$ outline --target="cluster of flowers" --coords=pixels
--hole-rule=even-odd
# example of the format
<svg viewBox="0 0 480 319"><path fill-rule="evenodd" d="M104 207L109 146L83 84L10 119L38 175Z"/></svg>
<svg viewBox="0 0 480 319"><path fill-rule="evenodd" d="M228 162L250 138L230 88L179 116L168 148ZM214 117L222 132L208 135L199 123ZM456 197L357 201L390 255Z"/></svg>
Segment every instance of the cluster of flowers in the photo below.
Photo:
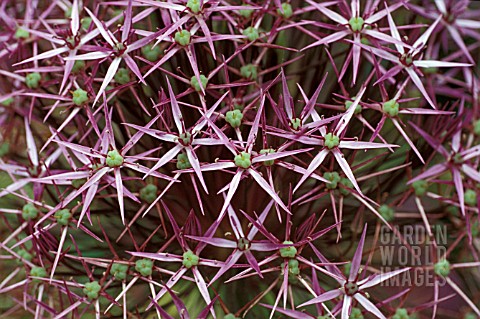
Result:
<svg viewBox="0 0 480 319"><path fill-rule="evenodd" d="M0 198L1 238L0 312L12 319L26 314L38 318L80 318L112 316L127 318L209 318L360 318L367 317L404 319L417 317L452 318L480 316L479 230L480 140L479 79L475 73L480 43L480 10L466 0L411 1L347 0L318 1L150 0L21 0L0 0ZM405 283L394 288L385 283L415 270L407 265L397 265L396 270L383 272L378 258L380 229L401 225L424 225L433 246L439 246L431 229L433 224L446 224L451 244L428 265L411 265L433 272L433 288Z"/></svg>

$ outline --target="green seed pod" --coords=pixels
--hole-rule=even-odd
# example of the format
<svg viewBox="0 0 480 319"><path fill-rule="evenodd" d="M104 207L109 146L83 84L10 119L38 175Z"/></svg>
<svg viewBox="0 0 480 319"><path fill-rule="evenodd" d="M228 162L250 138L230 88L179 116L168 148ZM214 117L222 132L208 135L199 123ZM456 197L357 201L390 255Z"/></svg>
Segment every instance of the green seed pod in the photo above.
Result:
<svg viewBox="0 0 480 319"><path fill-rule="evenodd" d="M34 72L26 75L25 82L28 88L33 89L34 89L38 88L41 77L40 73L36 72Z"/></svg>
<svg viewBox="0 0 480 319"><path fill-rule="evenodd" d="M34 266L30 271L30 276L35 277L43 278L47 277L47 273L44 267ZM32 279L32 281L37 282L41 282L41 280L37 279Z"/></svg>
<svg viewBox="0 0 480 319"><path fill-rule="evenodd" d="M186 7L188 7L192 13L197 14L202 10L202 8L201 4L199 0L188 0Z"/></svg>
<svg viewBox="0 0 480 319"><path fill-rule="evenodd" d="M256 80L258 75L257 70L257 66L252 64L249 64L242 66L240 69L241 76L246 79L255 80Z"/></svg>
<svg viewBox="0 0 480 319"><path fill-rule="evenodd" d="M18 255L23 259L27 261L31 261L33 258L32 254L30 254L27 250L23 249L19 249L17 252Z"/></svg>
<svg viewBox="0 0 480 319"><path fill-rule="evenodd" d="M292 118L294 119L291 119L289 124L292 129L296 131L300 128L302 124L301 119L297 118Z"/></svg>
<svg viewBox="0 0 480 319"><path fill-rule="evenodd" d="M86 283L84 288L83 289L84 294L86 295L89 300L94 300L98 298L99 297L99 293L101 289L101 287L97 281L92 281L94 282L90 282Z"/></svg>
<svg viewBox="0 0 480 319"><path fill-rule="evenodd" d="M154 92L152 88L148 85L146 85L142 84L141 86L143 91L146 96L150 98L154 96L155 93Z"/></svg>
<svg viewBox="0 0 480 319"><path fill-rule="evenodd" d="M196 76L192 76L190 82L191 86L196 90L194 91L201 92L201 90L202 90ZM208 82L208 80L206 76L202 74L201 73L200 78L201 84L204 90L206 89Z"/></svg>
<svg viewBox="0 0 480 319"><path fill-rule="evenodd" d="M72 214L69 209L63 209L56 212L55 211L54 217L57 221L58 224L62 226L67 226L69 223L73 215Z"/></svg>
<svg viewBox="0 0 480 319"><path fill-rule="evenodd" d="M464 319L478 319L478 318L474 313L468 312L470 313L466 313L463 318Z"/></svg>
<svg viewBox="0 0 480 319"><path fill-rule="evenodd" d="M228 111L225 116L225 118L226 122L230 124L233 128L237 128L240 127L243 117L243 115L241 111L239 110L231 110L233 111Z"/></svg>
<svg viewBox="0 0 480 319"><path fill-rule="evenodd" d="M476 192L472 189L466 189L464 193L464 203L470 206L476 206L477 204L477 196Z"/></svg>
<svg viewBox="0 0 480 319"><path fill-rule="evenodd" d="M147 44L141 48L142 55L149 61L152 62L154 62L158 60L161 54L161 50L160 46L155 46L154 48L152 44Z"/></svg>
<svg viewBox="0 0 480 319"><path fill-rule="evenodd" d="M179 153L177 156L177 165L176 163L177 169L182 170L191 168L192 166L189 160L187 155L184 153Z"/></svg>
<svg viewBox="0 0 480 319"><path fill-rule="evenodd" d="M480 120L476 120L473 125L473 130L475 135L480 136Z"/></svg>
<svg viewBox="0 0 480 319"><path fill-rule="evenodd" d="M259 34L258 29L257 29L253 27L248 27L243 32L242 31L243 35L247 36L248 40L253 42L259 38Z"/></svg>
<svg viewBox="0 0 480 319"><path fill-rule="evenodd" d="M438 262L434 265L434 272L439 276L443 277L447 277L449 274L451 269L450 264L446 259L445 259Z"/></svg>
<svg viewBox="0 0 480 319"><path fill-rule="evenodd" d="M128 70L125 68L119 68L116 73L114 77L116 83L122 85L126 84L131 81L130 75Z"/></svg>
<svg viewBox="0 0 480 319"><path fill-rule="evenodd" d="M124 264L114 263L111 268L110 271L110 275L115 276L113 277L117 280L124 280L126 279L129 266Z"/></svg>
<svg viewBox="0 0 480 319"><path fill-rule="evenodd" d="M260 150L259 154L272 154L276 152L275 150L271 148L266 148L268 149L264 149ZM270 166L274 165L275 161L276 160L266 160L268 161L264 161L261 163L265 166Z"/></svg>
<svg viewBox="0 0 480 319"><path fill-rule="evenodd" d="M241 251L245 251L249 249L250 249L251 244L249 240L247 238L243 237L242 237L238 239L237 244L237 248Z"/></svg>
<svg viewBox="0 0 480 319"><path fill-rule="evenodd" d="M352 31L355 32L359 32L363 29L364 25L364 19L361 17L352 17L349 21L349 25Z"/></svg>
<svg viewBox="0 0 480 319"><path fill-rule="evenodd" d="M326 179L331 182L326 184L327 189L336 189L338 185L338 184L341 180L341 179L340 175L336 172L325 172L323 176Z"/></svg>
<svg viewBox="0 0 480 319"><path fill-rule="evenodd" d="M423 180L419 180L412 183L412 187L414 190L417 197L420 197L424 196L427 191L428 187L428 185L427 181Z"/></svg>
<svg viewBox="0 0 480 319"><path fill-rule="evenodd" d="M410 319L410 317L408 313L407 309L403 308L398 308L395 313L392 317L392 319Z"/></svg>
<svg viewBox="0 0 480 319"><path fill-rule="evenodd" d="M146 277L151 275L152 273L153 265L153 261L152 261L148 259L139 259L141 260L137 260L135 264L135 270L141 274L141 275Z"/></svg>
<svg viewBox="0 0 480 319"><path fill-rule="evenodd" d="M350 262L346 264L344 264L344 274L349 275L351 270L351 266L352 266L351 262Z"/></svg>
<svg viewBox="0 0 480 319"><path fill-rule="evenodd" d="M395 212L393 208L389 207L389 206L384 204L379 207L378 211L383 218L388 222L393 221L395 216Z"/></svg>
<svg viewBox="0 0 480 319"><path fill-rule="evenodd" d="M332 133L327 133L324 138L324 144L328 149L332 149L338 146L340 142L340 138Z"/></svg>
<svg viewBox="0 0 480 319"><path fill-rule="evenodd" d="M281 257L286 258L295 258L296 254L297 254L297 250L295 246L293 246L293 242L291 241L284 241L283 244L288 245L292 245L287 247L281 248L279 249Z"/></svg>
<svg viewBox="0 0 480 319"><path fill-rule="evenodd" d="M348 188L353 189L353 183L347 178L341 178L340 183L344 186ZM344 188L339 188L340 193L345 196L349 195L350 193L350 191L348 189Z"/></svg>
<svg viewBox="0 0 480 319"><path fill-rule="evenodd" d="M199 262L199 257L196 255L190 250L189 250L183 253L183 259L182 263L186 268L190 268L194 266L197 266Z"/></svg>
<svg viewBox="0 0 480 319"><path fill-rule="evenodd" d="M238 12L240 15L248 19L249 18L250 18L253 12L253 10L251 9L240 9ZM246 4L242 4L242 6L249 6L251 5Z"/></svg>
<svg viewBox="0 0 480 319"><path fill-rule="evenodd" d="M78 179L76 180L72 180L72 187L76 189L79 189L86 181L86 179Z"/></svg>
<svg viewBox="0 0 480 319"><path fill-rule="evenodd" d="M73 97L72 99L74 104L78 106L80 106L84 104L89 100L87 92L80 88L78 88L72 93Z"/></svg>
<svg viewBox="0 0 480 319"><path fill-rule="evenodd" d="M84 30L88 30L90 26L92 23L92 18L90 17L85 17L81 19L81 25Z"/></svg>
<svg viewBox="0 0 480 319"><path fill-rule="evenodd" d="M192 142L192 135L190 133L186 132L184 133L179 134L178 141L181 145L186 146L190 145Z"/></svg>
<svg viewBox="0 0 480 319"><path fill-rule="evenodd" d="M158 187L152 184L149 184L147 185L141 189L140 189L139 193L140 199L149 204L151 204L157 197L157 195Z"/></svg>
<svg viewBox="0 0 480 319"><path fill-rule="evenodd" d="M0 157L2 157L8 154L9 150L9 143L7 142L5 142L0 145Z"/></svg>
<svg viewBox="0 0 480 319"><path fill-rule="evenodd" d="M394 117L398 115L399 113L399 104L396 100L392 99L383 103L382 108L384 113L385 113L391 117Z"/></svg>
<svg viewBox="0 0 480 319"><path fill-rule="evenodd" d="M14 98L12 97L10 97L6 99L1 102L0 103L1 105L9 107L7 106L9 106L14 102Z"/></svg>
<svg viewBox="0 0 480 319"><path fill-rule="evenodd" d="M349 318L350 319L364 319L364 317L361 310L358 308L354 308L356 307L352 308Z"/></svg>
<svg viewBox="0 0 480 319"><path fill-rule="evenodd" d="M354 114L360 114L362 112L362 108L360 104L357 104L356 108L355 109ZM345 109L348 110L354 102L349 100L346 100L345 103ZM354 96L352 96L351 99L354 100L357 98Z"/></svg>
<svg viewBox="0 0 480 319"><path fill-rule="evenodd" d="M471 222L470 230L471 228L471 234L474 238L478 236L480 232L480 225L478 221L479 220L475 220L472 224Z"/></svg>
<svg viewBox="0 0 480 319"><path fill-rule="evenodd" d="M251 155L248 153L244 152L240 152L240 154L237 154L234 158L234 162L236 166L241 168L248 169L251 165Z"/></svg>
<svg viewBox="0 0 480 319"><path fill-rule="evenodd" d="M71 73L76 74L85 69L86 64L84 60L76 60L73 65Z"/></svg>
<svg viewBox="0 0 480 319"><path fill-rule="evenodd" d="M300 271L299 266L299 264L298 260L295 259L291 259L288 261L288 265L289 273L293 275L299 275Z"/></svg>
<svg viewBox="0 0 480 319"><path fill-rule="evenodd" d="M25 220L31 220L37 218L39 210L31 203L27 203L27 204L23 206L22 211L22 218Z"/></svg>
<svg viewBox="0 0 480 319"><path fill-rule="evenodd" d="M293 11L292 6L288 3L282 3L282 10L278 9L277 8L277 13L284 18L288 19L293 16Z"/></svg>
<svg viewBox="0 0 480 319"><path fill-rule="evenodd" d="M14 37L17 39L26 39L30 37L30 35L28 31L20 27L19 26L16 30Z"/></svg>
<svg viewBox="0 0 480 319"><path fill-rule="evenodd" d="M187 30L182 30L175 33L174 38L176 43L182 46L186 46L190 44L191 38L191 33Z"/></svg>
<svg viewBox="0 0 480 319"><path fill-rule="evenodd" d="M106 165L112 168L116 167L120 167L123 163L123 158L117 150L112 150L107 153L106 161Z"/></svg>

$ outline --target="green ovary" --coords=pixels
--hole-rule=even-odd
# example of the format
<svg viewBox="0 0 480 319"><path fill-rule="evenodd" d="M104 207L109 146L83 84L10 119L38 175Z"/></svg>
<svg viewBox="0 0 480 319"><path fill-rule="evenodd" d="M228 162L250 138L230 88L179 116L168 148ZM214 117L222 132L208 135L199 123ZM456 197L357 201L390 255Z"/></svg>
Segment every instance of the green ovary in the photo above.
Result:
<svg viewBox="0 0 480 319"><path fill-rule="evenodd" d="M203 87L203 89L206 89L208 82L208 80L206 76L202 74L200 76L201 86L200 85L196 76L192 76L190 82L191 85L197 92L201 92L202 88L201 87Z"/></svg>
<svg viewBox="0 0 480 319"><path fill-rule="evenodd" d="M84 288L83 289L84 294L86 295L88 299L93 300L98 298L99 297L99 293L101 289L101 287L97 281L93 281L93 282L86 283Z"/></svg>
<svg viewBox="0 0 480 319"><path fill-rule="evenodd" d="M106 162L107 166L108 166L112 168L121 166L123 163L123 158L117 150L112 150L107 153Z"/></svg>
<svg viewBox="0 0 480 319"><path fill-rule="evenodd" d="M278 9L277 8L277 13L283 17L287 19L291 17L293 15L293 11L292 6L288 3L282 3L282 10Z"/></svg>
<svg viewBox="0 0 480 319"><path fill-rule="evenodd" d="M150 204L156 199L157 195L158 187L152 184L148 184L139 191L139 195L142 200L147 203Z"/></svg>
<svg viewBox="0 0 480 319"><path fill-rule="evenodd" d="M153 47L153 45L149 44L141 48L142 55L149 61L152 62L156 62L161 54L161 50L160 46L157 46Z"/></svg>
<svg viewBox="0 0 480 319"><path fill-rule="evenodd" d="M137 260L135 264L135 270L141 274L141 275L146 277L151 275L152 273L153 265L153 261L146 259L140 259L142 260Z"/></svg>
<svg viewBox="0 0 480 319"><path fill-rule="evenodd" d="M17 251L17 254L23 259L27 261L31 261L33 258L32 254L31 254L27 251L25 249L21 249Z"/></svg>
<svg viewBox="0 0 480 319"><path fill-rule="evenodd" d="M246 18L250 18L253 12L253 10L251 9L241 9L238 11L240 15ZM247 4L246 4L242 4L242 6L251 6Z"/></svg>
<svg viewBox="0 0 480 319"><path fill-rule="evenodd" d="M398 308L395 313L392 317L392 319L410 319L410 317L407 310L404 308Z"/></svg>
<svg viewBox="0 0 480 319"><path fill-rule="evenodd" d="M245 152L241 152L241 153L235 156L234 158L234 162L236 166L241 168L248 169L251 165L251 156L250 154Z"/></svg>
<svg viewBox="0 0 480 319"><path fill-rule="evenodd" d="M364 19L361 17L352 17L349 21L349 25L352 31L355 32L359 32L363 29L364 25Z"/></svg>
<svg viewBox="0 0 480 319"><path fill-rule="evenodd" d="M30 35L28 31L20 27L16 30L14 37L17 39L25 39L29 38Z"/></svg>
<svg viewBox="0 0 480 319"><path fill-rule="evenodd" d="M325 172L323 176L326 180L330 181L331 182L326 184L327 189L336 189L338 185L338 184L341 180L341 179L340 175L336 172Z"/></svg>
<svg viewBox="0 0 480 319"><path fill-rule="evenodd" d="M183 153L179 153L177 156L177 165L176 163L177 169L182 170L191 168L192 166L189 160L187 155Z"/></svg>
<svg viewBox="0 0 480 319"><path fill-rule="evenodd" d="M240 70L241 76L244 78L253 80L257 79L257 74L258 76L257 70L257 66L256 66L252 64L248 64L243 66L242 66Z"/></svg>
<svg viewBox="0 0 480 319"><path fill-rule="evenodd" d="M43 278L47 277L47 273L45 269L45 268L37 266L36 266L32 268L30 272L30 276L35 277ZM35 282L41 282L41 280L35 279L32 280Z"/></svg>
<svg viewBox="0 0 480 319"><path fill-rule="evenodd" d="M395 212L392 208L387 205L383 205L379 207L378 211L383 218L387 221L392 221L394 220Z"/></svg>
<svg viewBox="0 0 480 319"><path fill-rule="evenodd" d="M72 217L72 214L69 209L63 209L56 212L55 211L54 217L57 221L58 224L62 226L67 226L69 223Z"/></svg>
<svg viewBox="0 0 480 319"><path fill-rule="evenodd" d="M291 119L289 124L292 129L296 131L297 130L300 128L302 123L301 124L301 119L297 118L293 118L295 119Z"/></svg>
<svg viewBox="0 0 480 319"><path fill-rule="evenodd" d="M349 195L350 193L350 192L347 188L353 189L353 183L347 178L341 178L340 183L346 188L341 188L339 189L341 194L345 196Z"/></svg>
<svg viewBox="0 0 480 319"><path fill-rule="evenodd" d="M115 82L121 85L127 84L131 80L130 77L129 71L125 68L119 68L114 76Z"/></svg>
<svg viewBox="0 0 480 319"><path fill-rule="evenodd" d="M324 142L325 146L329 149L332 149L338 146L340 142L340 138L332 133L327 133L324 138L325 141Z"/></svg>
<svg viewBox="0 0 480 319"><path fill-rule="evenodd" d="M30 220L35 219L38 215L38 209L31 203L27 203L29 204L24 205L22 209L22 218L25 220Z"/></svg>
<svg viewBox="0 0 480 319"><path fill-rule="evenodd" d="M473 128L474 134L478 136L480 136L480 120L476 120L474 123Z"/></svg>
<svg viewBox="0 0 480 319"><path fill-rule="evenodd" d="M187 251L183 253L183 259L182 263L186 268L190 268L194 266L197 266L199 262L199 257L196 255L190 250Z"/></svg>
<svg viewBox="0 0 480 319"><path fill-rule="evenodd" d="M85 65L85 61L81 60L76 60L73 65L72 70L71 72L75 74L78 73L85 68L86 64Z"/></svg>
<svg viewBox="0 0 480 319"><path fill-rule="evenodd" d="M350 319L364 319L364 317L361 310L358 308L354 308L356 307L352 308L349 318Z"/></svg>
<svg viewBox="0 0 480 319"><path fill-rule="evenodd" d="M423 180L419 180L412 183L412 187L414 190L415 194L417 197L421 197L424 196L427 191L428 187L428 185L427 181Z"/></svg>
<svg viewBox="0 0 480 319"><path fill-rule="evenodd" d="M274 149L270 148L266 149L264 149L260 150L259 154L272 154L276 152ZM262 162L262 164L265 166L270 166L274 165L275 160L267 160Z"/></svg>
<svg viewBox="0 0 480 319"><path fill-rule="evenodd" d="M199 0L188 0L186 7L188 7L192 13L197 14L201 11L202 8Z"/></svg>
<svg viewBox="0 0 480 319"><path fill-rule="evenodd" d="M128 266L129 265L114 263L111 268L110 270L110 274L115 277L116 280L125 280L127 276Z"/></svg>
<svg viewBox="0 0 480 319"><path fill-rule="evenodd" d="M187 30L183 30L175 33L174 38L176 43L182 46L186 46L190 44L191 37L191 33Z"/></svg>
<svg viewBox="0 0 480 319"><path fill-rule="evenodd" d="M72 100L75 105L80 106L87 102L89 100L87 92L82 89L78 88L72 94L73 97Z"/></svg>
<svg viewBox="0 0 480 319"><path fill-rule="evenodd" d="M291 241L284 241L283 244L286 245L292 245L287 247L281 248L279 249L281 257L286 258L293 258L296 256L297 252L297 251L296 247L293 246L293 242Z"/></svg>
<svg viewBox="0 0 480 319"><path fill-rule="evenodd" d="M399 113L399 104L396 100L392 99L383 103L382 108L384 113L388 114L390 117L394 117L398 115Z"/></svg>
<svg viewBox="0 0 480 319"><path fill-rule="evenodd" d="M248 40L253 42L259 38L259 34L258 29L257 29L253 27L248 27L243 31L243 35L247 36Z"/></svg>
<svg viewBox="0 0 480 319"><path fill-rule="evenodd" d="M34 72L28 74L25 79L25 82L28 88L34 89L38 88L40 80L41 80L41 76L38 72Z"/></svg>
<svg viewBox="0 0 480 319"><path fill-rule="evenodd" d="M435 274L440 275L438 276L444 277L448 276L450 272L450 263L446 260L441 260L434 265L434 270Z"/></svg>
<svg viewBox="0 0 480 319"><path fill-rule="evenodd" d="M357 104L356 108L355 109L354 114L360 114L362 110L362 108L360 104ZM354 102L352 101L347 100L345 103L345 107L347 111L348 110ZM355 100L357 98L354 96L350 98L353 99L351 100Z"/></svg>
<svg viewBox="0 0 480 319"><path fill-rule="evenodd" d="M477 204L477 195L475 191L471 189L467 189L464 193L464 200L467 205L472 206L476 206Z"/></svg>
<svg viewBox="0 0 480 319"><path fill-rule="evenodd" d="M227 123L228 123L234 128L240 127L243 117L243 115L241 111L237 109L236 110L228 111L225 116L225 119Z"/></svg>

